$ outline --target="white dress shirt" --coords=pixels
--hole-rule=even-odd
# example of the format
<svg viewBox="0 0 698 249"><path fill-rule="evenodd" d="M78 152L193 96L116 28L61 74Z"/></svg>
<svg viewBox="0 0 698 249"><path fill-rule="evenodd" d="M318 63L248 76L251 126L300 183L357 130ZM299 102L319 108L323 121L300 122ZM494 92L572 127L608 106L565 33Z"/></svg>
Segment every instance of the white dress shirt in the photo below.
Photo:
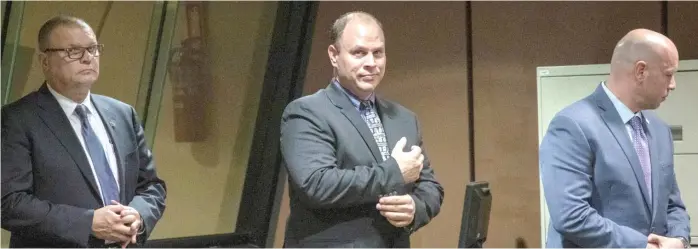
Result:
<svg viewBox="0 0 698 249"><path fill-rule="evenodd" d="M83 103L78 103L58 93L47 84L49 90L58 102L66 115L79 141L88 160L88 162L92 170L93 176L101 194L101 186L96 172L89 153L85 144L84 138L81 131L82 125L79 117L75 111L77 105L82 104L86 107L87 111L88 120L94 132L100 141L105 152L108 163L116 182L118 188L120 189L118 169L116 161L115 152L103 122L91 101L91 98L89 92ZM110 200L103 200L107 205L111 205Z"/></svg>

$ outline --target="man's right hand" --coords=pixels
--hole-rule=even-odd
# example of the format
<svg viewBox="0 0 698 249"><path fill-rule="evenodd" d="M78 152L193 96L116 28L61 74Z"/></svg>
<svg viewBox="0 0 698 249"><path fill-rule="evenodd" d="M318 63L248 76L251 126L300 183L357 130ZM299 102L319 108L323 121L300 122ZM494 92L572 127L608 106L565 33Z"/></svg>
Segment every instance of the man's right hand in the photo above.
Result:
<svg viewBox="0 0 698 249"><path fill-rule="evenodd" d="M131 241L131 228L125 224L121 217L120 213L125 209L125 206L119 205L108 205L94 211L94 215L92 223L92 232L94 236L100 239L117 242Z"/></svg>
<svg viewBox="0 0 698 249"><path fill-rule="evenodd" d="M419 179L419 178L423 165L424 156L420 147L416 146L412 146L410 152L404 152L404 148L406 144L406 138L402 137L396 144L392 151L391 155L397 162L404 179L405 183L410 183L414 182Z"/></svg>

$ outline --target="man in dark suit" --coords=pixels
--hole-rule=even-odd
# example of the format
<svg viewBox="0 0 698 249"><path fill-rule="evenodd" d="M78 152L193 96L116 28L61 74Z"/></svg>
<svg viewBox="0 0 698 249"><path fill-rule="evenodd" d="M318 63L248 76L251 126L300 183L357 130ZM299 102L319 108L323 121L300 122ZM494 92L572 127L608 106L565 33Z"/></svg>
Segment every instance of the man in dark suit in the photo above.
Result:
<svg viewBox="0 0 698 249"><path fill-rule="evenodd" d="M145 142L143 130L132 107L113 98L89 93L99 74L99 57L103 50L89 25L80 19L68 16L59 16L51 19L42 26L38 35L39 59L47 81L40 89L2 108L2 227L12 233L10 247L91 247L124 246L145 241L164 212L166 190L165 183L157 176L151 153Z"/></svg>
<svg viewBox="0 0 698 249"><path fill-rule="evenodd" d="M678 52L673 42L663 35L646 29L638 29L630 32L618 42L611 59L609 81L601 83L591 95L563 109L552 120L540 148L540 162L542 182L551 220L546 246L556 248L563 247L606 248L610 247L637 248L679 248L688 247L690 230L689 218L679 192L674 171L673 141L669 127L651 110L656 109L676 86L674 75L678 69Z"/></svg>
<svg viewBox="0 0 698 249"><path fill-rule="evenodd" d="M291 102L284 111L281 127L281 151L289 174L290 212L285 235L285 247L410 247L409 235L426 224L439 213L444 194L442 186L436 180L428 159L423 151L419 124L414 113L399 104L378 97L374 92L385 73L386 57L383 31L379 22L371 15L361 12L350 12L336 20L331 30L332 43L328 48L328 55L336 74L327 88ZM412 145L408 153L402 149L407 145Z"/></svg>

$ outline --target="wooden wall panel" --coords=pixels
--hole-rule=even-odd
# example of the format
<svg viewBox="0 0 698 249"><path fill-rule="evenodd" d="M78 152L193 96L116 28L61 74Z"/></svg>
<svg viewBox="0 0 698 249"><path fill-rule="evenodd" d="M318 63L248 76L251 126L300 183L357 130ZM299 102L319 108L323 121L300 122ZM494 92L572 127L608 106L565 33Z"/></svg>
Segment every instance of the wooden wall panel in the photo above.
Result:
<svg viewBox="0 0 698 249"><path fill-rule="evenodd" d="M667 22L668 30L668 35L674 42L678 49L680 60L698 59L698 2L676 2L672 1L667 3L667 10L668 18Z"/></svg>

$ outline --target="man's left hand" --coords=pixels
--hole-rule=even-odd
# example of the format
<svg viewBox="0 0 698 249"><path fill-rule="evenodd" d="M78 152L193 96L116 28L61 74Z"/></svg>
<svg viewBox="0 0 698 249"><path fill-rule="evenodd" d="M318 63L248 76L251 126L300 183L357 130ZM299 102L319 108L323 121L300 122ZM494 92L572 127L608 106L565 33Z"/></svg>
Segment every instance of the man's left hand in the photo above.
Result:
<svg viewBox="0 0 698 249"><path fill-rule="evenodd" d="M401 195L399 196L388 196L380 198L379 203L375 206L380 212L382 216L386 217L389 222L396 227L405 227L411 224L414 219L415 211L415 204L413 198L409 195Z"/></svg>
<svg viewBox="0 0 698 249"><path fill-rule="evenodd" d="M684 245L682 241L678 238L674 238L666 237L654 234L650 234L648 237L648 242L651 243L657 244L659 248L675 248L679 249L684 248Z"/></svg>

